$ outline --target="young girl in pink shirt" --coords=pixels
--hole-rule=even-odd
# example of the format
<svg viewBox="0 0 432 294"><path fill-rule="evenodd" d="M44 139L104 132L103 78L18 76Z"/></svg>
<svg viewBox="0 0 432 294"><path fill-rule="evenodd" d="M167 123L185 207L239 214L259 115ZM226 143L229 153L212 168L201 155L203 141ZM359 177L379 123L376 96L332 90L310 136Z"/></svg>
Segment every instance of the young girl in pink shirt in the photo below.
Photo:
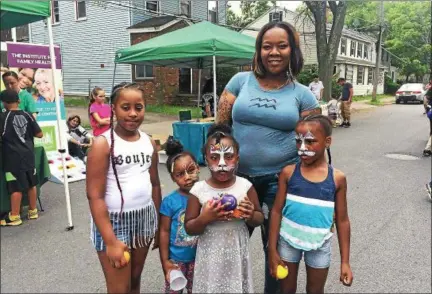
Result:
<svg viewBox="0 0 432 294"><path fill-rule="evenodd" d="M111 109L109 105L105 103L105 92L101 87L96 87L92 90L91 94L89 108L90 123L93 131L93 135L97 136L107 131L110 127L110 123Z"/></svg>

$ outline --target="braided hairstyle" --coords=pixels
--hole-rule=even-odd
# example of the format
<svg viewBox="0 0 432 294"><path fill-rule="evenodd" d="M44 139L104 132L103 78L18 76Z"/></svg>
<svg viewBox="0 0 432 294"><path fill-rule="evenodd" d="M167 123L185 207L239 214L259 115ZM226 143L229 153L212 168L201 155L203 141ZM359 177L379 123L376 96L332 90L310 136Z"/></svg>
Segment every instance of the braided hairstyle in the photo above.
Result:
<svg viewBox="0 0 432 294"><path fill-rule="evenodd" d="M143 101L144 99L144 92L137 83L131 83L124 82L114 86L111 92L110 99L111 112L110 119L110 158L111 164L116 181L117 186L120 192L121 198L121 203L120 218L123 211L124 204L124 200L123 193L120 182L118 177L118 173L116 167L116 159L114 153L115 144L114 133L114 113L113 109L114 107L114 103L121 93L123 89L135 89L141 91L143 95Z"/></svg>
<svg viewBox="0 0 432 294"><path fill-rule="evenodd" d="M187 151L185 151L183 145L177 140L176 140L171 136L169 136L166 145L165 151L168 156L168 158L166 164L169 174L172 174L174 170L175 161L181 157L184 156L190 156L195 163L197 164L197 160L193 154Z"/></svg>
<svg viewBox="0 0 432 294"><path fill-rule="evenodd" d="M315 122L319 124L321 126L325 136L328 137L332 135L333 128L331 120L326 116L319 114L313 114L315 115L310 115L303 118L299 120L298 124L308 122ZM329 165L331 165L332 159L330 149L330 147L327 147L326 149L329 161Z"/></svg>
<svg viewBox="0 0 432 294"><path fill-rule="evenodd" d="M239 145L235 138L233 137L232 133L232 129L229 125L225 124L213 124L209 129L207 135L207 139L206 143L203 147L202 152L205 159L206 155L206 151L209 144L210 140L214 139L216 140L216 144L220 143L221 139L224 138L228 138L233 141L233 146L237 153L239 152Z"/></svg>

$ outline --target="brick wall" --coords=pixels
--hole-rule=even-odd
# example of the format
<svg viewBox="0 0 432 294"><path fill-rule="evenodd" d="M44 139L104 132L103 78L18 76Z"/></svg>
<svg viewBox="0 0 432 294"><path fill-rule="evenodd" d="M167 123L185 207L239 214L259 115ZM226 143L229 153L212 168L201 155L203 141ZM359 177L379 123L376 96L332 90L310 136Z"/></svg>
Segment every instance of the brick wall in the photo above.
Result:
<svg viewBox="0 0 432 294"><path fill-rule="evenodd" d="M132 80L137 83L141 84L146 95L146 103L149 104L159 104L157 103L171 104L175 103L175 98L179 91L179 72L178 68L156 67L153 68L154 78L142 80L143 79L135 80L135 71L132 66ZM149 33L135 33L131 34L131 44L134 45L160 35L180 29L188 26L185 22L181 21L162 31Z"/></svg>

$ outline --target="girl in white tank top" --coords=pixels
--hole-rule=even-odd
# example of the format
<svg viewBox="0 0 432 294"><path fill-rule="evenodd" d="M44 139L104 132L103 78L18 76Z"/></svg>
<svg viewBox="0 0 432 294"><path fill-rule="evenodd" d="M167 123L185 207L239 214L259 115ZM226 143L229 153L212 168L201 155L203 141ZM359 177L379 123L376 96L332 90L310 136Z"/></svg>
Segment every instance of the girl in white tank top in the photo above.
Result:
<svg viewBox="0 0 432 294"><path fill-rule="evenodd" d="M142 90L135 84L124 83L114 87L111 97L112 109L110 129L96 138L88 157L87 166L87 192L91 213L91 240L96 250L103 269L107 284L107 292L112 293L123 293L139 291L141 271L151 242L156 236L158 225L158 213L161 201L161 191L157 167L158 163L158 156L152 141L149 136L138 129L144 119L144 99ZM114 127L113 114L117 116L117 123ZM130 274L124 275L125 269ZM157 248L157 241L153 247Z"/></svg>

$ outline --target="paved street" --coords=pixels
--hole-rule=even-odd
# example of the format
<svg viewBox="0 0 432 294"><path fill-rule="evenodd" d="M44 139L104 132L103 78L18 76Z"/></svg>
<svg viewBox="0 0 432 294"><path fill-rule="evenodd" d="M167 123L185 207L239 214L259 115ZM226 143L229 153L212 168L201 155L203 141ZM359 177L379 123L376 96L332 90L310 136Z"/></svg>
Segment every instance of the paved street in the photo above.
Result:
<svg viewBox="0 0 432 294"><path fill-rule="evenodd" d="M430 128L420 105L391 105L357 112L354 116L351 129L335 129L332 151L334 165L346 173L348 180L348 202L352 228L351 263L354 275L354 282L352 288L344 288L339 282L339 256L336 238L333 239L333 259L326 287L326 292L377 293L431 293L431 204L427 199L424 185L431 177L431 160L420 157ZM63 231L67 224L63 187L50 183L44 184L42 198L45 211L37 221L25 221L21 227L1 229L1 292L77 292L105 292L103 275L94 250L89 242L89 214L84 182L70 184L75 229L69 232ZM163 285L163 276L157 252L152 252L147 259L142 278L142 292L160 292ZM255 288L256 292L262 292L264 261L258 231L253 236L251 242ZM165 167L160 165L160 173L164 194L174 189ZM385 157L386 152L418 156L418 160L404 161ZM303 263L299 275L299 292L305 292L305 274ZM202 179L208 174L203 167Z"/></svg>

